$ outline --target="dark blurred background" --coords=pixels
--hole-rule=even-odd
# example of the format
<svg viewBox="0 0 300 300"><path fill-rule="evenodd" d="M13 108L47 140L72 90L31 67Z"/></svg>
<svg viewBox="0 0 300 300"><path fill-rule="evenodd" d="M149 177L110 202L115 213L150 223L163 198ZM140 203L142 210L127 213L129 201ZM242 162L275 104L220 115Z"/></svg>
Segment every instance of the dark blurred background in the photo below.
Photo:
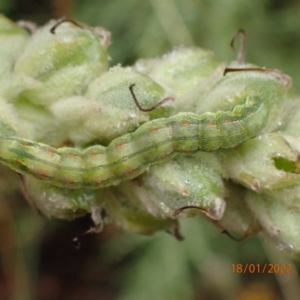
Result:
<svg viewBox="0 0 300 300"><path fill-rule="evenodd" d="M85 236L79 250L75 249L71 239L85 231L92 225L88 217L70 222L46 219L30 209L20 192L10 188L0 200L0 299L84 300L101 299L128 299L133 300L162 299L226 299L255 300L299 299L298 263L290 260L258 238L251 238L240 243L230 240L201 217L183 221L181 226L185 241L179 242L164 232L148 237L120 232L114 225L107 226L102 234ZM109 49L112 59L111 64L131 65L139 58L160 56L179 44L194 45L213 50L223 61L231 61L235 56L229 46L231 38L238 28L246 29L247 36L247 60L261 66L281 69L292 77L296 88L300 88L300 75L298 64L298 55L300 47L300 2L295 0L254 0L250 1L236 0L97 0L13 0L0 0L0 12L14 20L30 20L41 26L50 19L66 17L95 26L102 26L111 31L113 42ZM283 263L293 263L293 274L236 274L231 266L238 263L246 264ZM11 174L18 186L18 178ZM5 188L0 183L1 191Z"/></svg>

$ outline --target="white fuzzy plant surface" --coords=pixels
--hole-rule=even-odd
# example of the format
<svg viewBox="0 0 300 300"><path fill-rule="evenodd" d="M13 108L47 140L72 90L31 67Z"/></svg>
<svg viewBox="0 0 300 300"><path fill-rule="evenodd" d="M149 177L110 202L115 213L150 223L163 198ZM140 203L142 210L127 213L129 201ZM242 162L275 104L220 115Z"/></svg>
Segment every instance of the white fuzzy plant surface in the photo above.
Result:
<svg viewBox="0 0 300 300"><path fill-rule="evenodd" d="M218 227L227 233L234 231L242 237L260 234L293 258L300 259L299 225L300 211L299 139L300 119L299 101L290 91L291 79L279 70L263 68L244 62L242 48L237 61L226 64L216 58L212 52L196 47L180 47L158 58L140 60L131 67L116 66L109 68L108 46L110 42L110 33L102 28L93 28L67 20L50 22L44 26L32 31L1 16L0 23L0 51L0 160L2 173L14 171L20 174L23 190L31 205L44 215L65 219L72 219L90 213L97 231L107 222L113 221L122 228L131 232L150 234L160 230L168 230L178 237L178 218L195 216L199 210Z"/></svg>

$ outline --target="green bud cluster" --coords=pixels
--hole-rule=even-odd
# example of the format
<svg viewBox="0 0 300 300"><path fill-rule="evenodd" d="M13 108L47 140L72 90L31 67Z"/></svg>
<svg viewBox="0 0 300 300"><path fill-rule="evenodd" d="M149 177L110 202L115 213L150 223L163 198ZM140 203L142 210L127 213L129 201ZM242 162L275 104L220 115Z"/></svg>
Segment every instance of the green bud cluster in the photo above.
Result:
<svg viewBox="0 0 300 300"><path fill-rule="evenodd" d="M43 214L57 218L70 219L90 213L98 229L105 222L113 221L127 231L150 234L160 230L172 231L178 238L178 218L195 216L200 209L206 217L223 230L234 231L244 237L259 234L273 242L275 246L295 258L300 259L299 225L297 221L300 217L300 138L299 100L289 92L291 79L279 70L269 70L238 62L226 64L217 59L212 52L198 48L180 47L159 58L139 60L131 67L109 67L108 47L110 42L110 33L102 28L92 28L72 22L63 22L57 26L55 21L33 31L0 15L0 65L0 129L1 143L10 138L46 144L49 160L54 159L51 147L59 148L67 146L82 151L88 147L98 145L105 147L118 138L134 132L141 132L141 137L147 139L147 130L155 130L150 126L141 125L158 119L179 121L175 115L183 113L205 114L206 119L212 116L224 124L233 122L225 112L231 111L242 120L254 113L252 109L242 105L246 99L260 99L269 116L262 125L260 119L253 119L251 124L259 129L258 134L240 136L241 143L232 140L231 133L220 129L218 138L228 139L233 144L227 149L200 151L174 155L168 160L155 162L134 179L113 182L110 186L92 189L84 186L77 189L68 188L68 183L59 187L54 184L36 179L26 173L22 175L25 194L31 205ZM0 157L5 152L5 159L19 163L25 151L13 155L8 148L2 149L0 144ZM143 111L135 103L128 87L134 84L134 93L141 107L152 108L164 98L171 97L157 108ZM210 130L205 128L202 143L209 145ZM237 72L224 73L226 67L239 68ZM207 128L220 125L207 122ZM108 216L103 220L101 216L102 209ZM180 145L188 142L183 137ZM230 127L230 131L236 131L236 127ZM27 147L29 142L24 142L22 146ZM188 125L183 122L178 128ZM41 157L33 157L37 162Z"/></svg>

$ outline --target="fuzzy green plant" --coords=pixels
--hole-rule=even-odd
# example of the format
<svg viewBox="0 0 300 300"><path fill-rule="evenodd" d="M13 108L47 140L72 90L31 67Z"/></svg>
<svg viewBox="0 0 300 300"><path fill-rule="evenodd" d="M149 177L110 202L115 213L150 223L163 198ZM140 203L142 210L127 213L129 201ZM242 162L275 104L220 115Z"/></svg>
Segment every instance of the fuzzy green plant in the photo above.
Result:
<svg viewBox="0 0 300 300"><path fill-rule="evenodd" d="M35 30L25 23L16 24L2 16L0 20L0 41L3 46L0 51L1 70L0 83L0 162L4 165L2 173L14 170L20 174L24 194L35 209L47 216L65 219L72 219L90 213L95 225L95 231L99 230L109 221L130 232L149 234L162 230L169 231L179 238L178 219L195 216L200 211L210 221L227 233L233 231L242 238L258 234L267 238L278 248L294 258L299 259L300 251L298 218L300 213L299 198L299 106L297 97L290 91L291 79L279 70L262 68L243 62L243 48L237 61L227 64L216 58L212 52L195 47L179 47L159 58L140 60L130 67L115 66L109 69L109 55L107 49L110 42L110 33L102 28L92 28L69 21L53 22Z"/></svg>

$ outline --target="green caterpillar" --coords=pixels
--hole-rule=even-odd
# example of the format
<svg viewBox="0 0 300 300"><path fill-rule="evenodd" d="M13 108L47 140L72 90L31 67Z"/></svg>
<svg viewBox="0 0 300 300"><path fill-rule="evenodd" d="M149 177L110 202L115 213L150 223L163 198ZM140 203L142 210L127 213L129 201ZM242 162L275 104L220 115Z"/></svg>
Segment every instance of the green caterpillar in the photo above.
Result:
<svg viewBox="0 0 300 300"><path fill-rule="evenodd" d="M156 119L143 124L135 131L116 138L106 147L99 145L89 147L83 150L72 148L56 148L43 144L16 137L0 137L0 162L19 172L25 174L30 174L39 179L47 182L55 186L71 189L82 188L96 189L118 184L122 180L134 178L146 171L152 165L172 158L179 153L191 154L196 151L213 151L223 148L231 148L259 134L267 122L269 113L267 107L258 96L250 96L245 99L244 104L235 106L232 111L219 111L215 113L208 112L201 115L189 112L185 113L180 113L172 117Z"/></svg>

